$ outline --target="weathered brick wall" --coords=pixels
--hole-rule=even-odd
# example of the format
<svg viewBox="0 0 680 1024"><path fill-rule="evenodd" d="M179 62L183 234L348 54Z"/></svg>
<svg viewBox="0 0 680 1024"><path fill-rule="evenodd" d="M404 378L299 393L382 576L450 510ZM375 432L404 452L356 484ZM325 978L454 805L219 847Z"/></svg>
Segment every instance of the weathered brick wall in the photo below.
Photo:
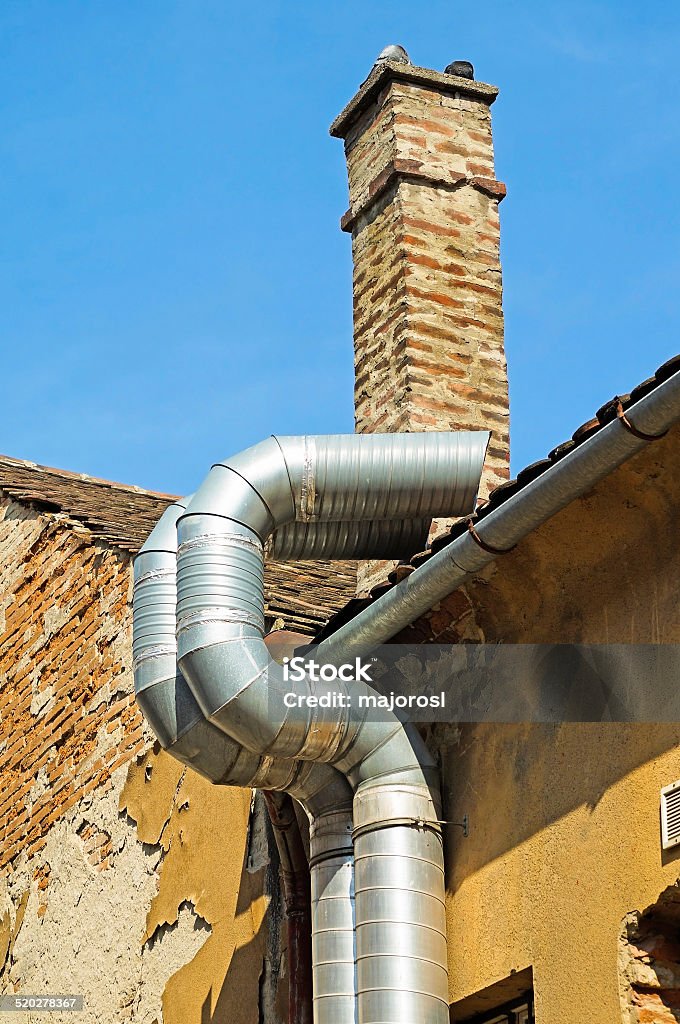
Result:
<svg viewBox="0 0 680 1024"><path fill-rule="evenodd" d="M44 847L49 830L60 817L91 791L109 785L111 774L143 748L143 725L125 673L129 667L131 636L127 611L130 583L129 559L95 542L85 529L65 528L57 516L38 514L6 500L0 507L0 674L0 754L4 792L0 806L0 870L6 870L19 851L31 857Z"/></svg>
<svg viewBox="0 0 680 1024"><path fill-rule="evenodd" d="M622 1024L676 1024L680 1016L680 885L675 884L664 891L656 904L642 912L630 913L625 919L619 945L619 962L621 977Z"/></svg>
<svg viewBox="0 0 680 1024"><path fill-rule="evenodd" d="M400 431L438 429L488 429L493 431L481 494L508 478L508 387L504 350L498 204L506 190L495 178L490 106L497 92L491 87L417 69L405 70L412 80L402 80L388 69L373 75L331 130L345 139L351 205L342 223L351 232L354 267L355 398L357 431Z"/></svg>
<svg viewBox="0 0 680 1024"><path fill-rule="evenodd" d="M131 558L60 513L42 513L0 497L0 992L83 993L86 1002L81 1024L161 1024L201 1024L207 1012L213 1022L278 1021L282 969L277 920L271 913L272 871L263 817L250 830L250 791L214 788L155 748L134 702L131 666Z"/></svg>

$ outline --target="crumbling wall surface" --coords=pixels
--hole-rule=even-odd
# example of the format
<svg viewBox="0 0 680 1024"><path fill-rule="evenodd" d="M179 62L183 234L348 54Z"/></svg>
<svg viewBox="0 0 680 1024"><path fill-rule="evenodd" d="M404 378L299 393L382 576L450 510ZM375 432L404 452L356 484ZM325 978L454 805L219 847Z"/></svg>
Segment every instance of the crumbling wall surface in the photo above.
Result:
<svg viewBox="0 0 680 1024"><path fill-rule="evenodd" d="M110 786L111 775L145 745L142 720L133 698L129 672L131 655L129 559L95 541L83 527L67 526L58 515L37 513L14 503L0 503L0 763L3 785L0 800L0 870L6 869L19 854L31 858L43 852L51 828L84 797Z"/></svg>
<svg viewBox="0 0 680 1024"><path fill-rule="evenodd" d="M680 1017L680 884L666 888L655 904L641 912L629 913L624 921L619 946L622 1016L624 1024L676 1024Z"/></svg>
<svg viewBox="0 0 680 1024"><path fill-rule="evenodd" d="M158 887L157 870L163 851L159 844L139 844L133 823L118 812L116 795L125 777L125 768L114 773L112 786L104 793L93 792L67 813L49 830L46 842L37 856L16 858L11 875L5 879L0 905L13 924L16 920L16 908L24 902L24 911L6 960L2 977L3 991L39 994L83 994L86 1011L77 1017L84 1022L133 1021L145 1024L160 1020L160 998L169 977L197 952L209 933L209 927L189 903L185 904L174 928L165 928L154 943L143 943L147 912Z"/></svg>
<svg viewBox="0 0 680 1024"><path fill-rule="evenodd" d="M269 861L270 839L261 814L254 815L249 832L251 792L213 787L154 748L134 702L131 667L130 558L97 540L59 514L38 512L8 501L0 504L0 993L83 994L85 1003L81 1024L107 1024L122 1021L156 1024L278 1024L283 995L279 910L269 896L276 864ZM17 1024L34 1018L17 1012ZM56 1013L50 1019L73 1019Z"/></svg>
<svg viewBox="0 0 680 1024"><path fill-rule="evenodd" d="M272 900L277 862L272 860L272 846L267 819L259 800L254 803L251 815L251 791L213 786L153 748L132 764L120 803L128 819L137 823L137 837L144 843L162 849L158 888L148 908L143 937L144 948L153 950L175 926L182 907L189 904L210 932L194 958L171 978L163 993L163 1024L280 1024L285 998L282 956L280 948L281 910L276 899Z"/></svg>

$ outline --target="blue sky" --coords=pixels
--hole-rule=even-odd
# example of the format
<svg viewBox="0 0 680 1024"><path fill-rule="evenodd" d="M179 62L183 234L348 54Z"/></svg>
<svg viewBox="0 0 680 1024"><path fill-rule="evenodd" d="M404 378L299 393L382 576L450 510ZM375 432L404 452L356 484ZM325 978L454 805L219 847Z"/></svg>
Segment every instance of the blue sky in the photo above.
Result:
<svg viewBox="0 0 680 1024"><path fill-rule="evenodd" d="M472 59L478 78L501 86L494 119L498 177L509 185L501 212L514 471L546 453L614 393L628 390L680 348L679 156L680 14L676 4L451 2L307 3L120 0L114 4L67 0L3 0L0 7L0 316L3 409L0 452L159 490L185 493L195 487L213 461L273 433L330 432L352 430L351 264L348 238L337 226L347 201L343 145L328 136L328 125L363 80L379 50L390 41L405 44L414 63L441 69L453 59Z"/></svg>

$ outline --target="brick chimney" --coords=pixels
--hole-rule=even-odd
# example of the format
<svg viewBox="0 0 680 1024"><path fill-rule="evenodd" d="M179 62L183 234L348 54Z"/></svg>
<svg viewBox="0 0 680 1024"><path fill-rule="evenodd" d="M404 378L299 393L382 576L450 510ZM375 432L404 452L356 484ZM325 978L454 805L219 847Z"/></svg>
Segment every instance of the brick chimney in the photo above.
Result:
<svg viewBox="0 0 680 1024"><path fill-rule="evenodd" d="M471 79L472 66L459 61L446 74L413 66L392 46L388 58L380 57L365 83L331 126L331 135L344 139L348 170L350 204L340 226L352 235L353 265L356 429L360 432L489 428L493 432L481 492L482 496L509 477L508 388L504 349L498 206L506 187L495 179L490 110L498 89Z"/></svg>

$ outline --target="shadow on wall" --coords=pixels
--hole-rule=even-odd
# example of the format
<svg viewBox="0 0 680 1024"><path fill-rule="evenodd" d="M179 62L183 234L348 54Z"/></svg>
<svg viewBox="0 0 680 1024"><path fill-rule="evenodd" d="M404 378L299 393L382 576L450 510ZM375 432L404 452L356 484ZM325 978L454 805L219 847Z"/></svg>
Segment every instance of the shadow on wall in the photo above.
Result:
<svg viewBox="0 0 680 1024"><path fill-rule="evenodd" d="M270 864L254 873L249 865L251 858L250 843L246 844L239 886L236 918L249 914L253 900L264 890L270 897L268 908L257 932L248 944L237 948L233 951L225 977L217 994L211 986L201 1008L200 1024L262 1024L286 1019L287 988L284 965L286 961L286 930L282 926L283 909L280 900L280 888L275 882L279 867L276 846L271 835L268 817L264 813L258 792L251 817L251 829L261 827L263 816L271 859Z"/></svg>
<svg viewBox="0 0 680 1024"><path fill-rule="evenodd" d="M680 553L677 539L680 522L677 487L680 476L680 427L674 427L663 441L645 448L582 498L571 503L466 588L442 603L440 611L466 621L466 638L493 644L680 644L680 607L677 600ZM680 723L597 723L525 724L483 724L435 726L429 742L441 751L446 819L457 821L470 815L471 838L463 840L460 829L448 828L450 883L455 889L472 873L581 807L594 811L607 795L607 808L617 805L629 820L634 815L652 843L657 842L659 787L680 777L680 761L674 751L680 741ZM583 676L580 683L586 691L593 681ZM635 772L637 788L626 781Z"/></svg>
<svg viewBox="0 0 680 1024"><path fill-rule="evenodd" d="M594 811L608 792L642 766L650 764L680 745L680 723L602 723L522 724L479 724L435 727L430 742L440 752L444 785L444 817L451 823L470 817L470 838L463 838L461 829L449 824L446 833L450 884L454 890L469 876L581 807ZM643 813L644 820L658 827L658 782L650 777L648 793L635 787L626 810ZM664 784L674 781L673 771L680 773L680 757L669 754L673 759L662 776Z"/></svg>

